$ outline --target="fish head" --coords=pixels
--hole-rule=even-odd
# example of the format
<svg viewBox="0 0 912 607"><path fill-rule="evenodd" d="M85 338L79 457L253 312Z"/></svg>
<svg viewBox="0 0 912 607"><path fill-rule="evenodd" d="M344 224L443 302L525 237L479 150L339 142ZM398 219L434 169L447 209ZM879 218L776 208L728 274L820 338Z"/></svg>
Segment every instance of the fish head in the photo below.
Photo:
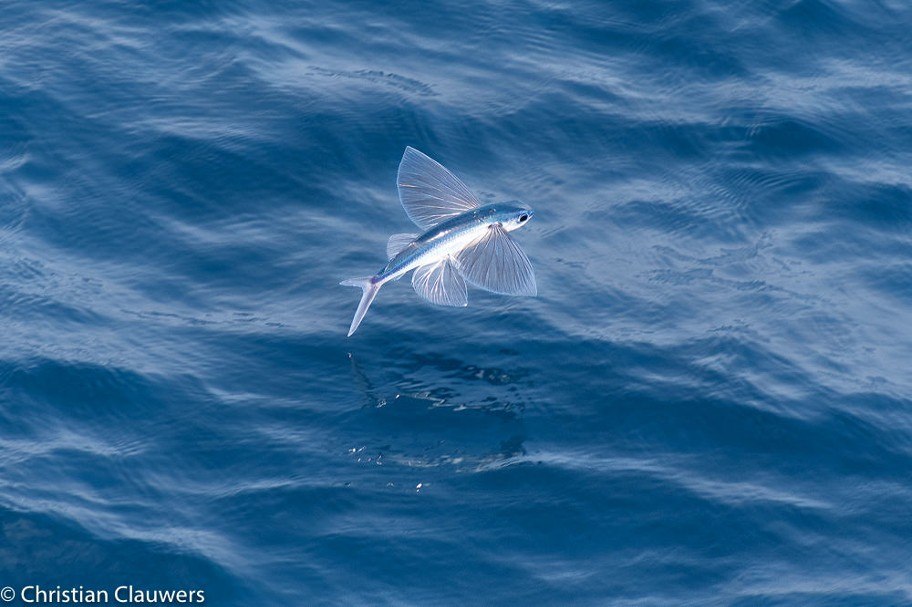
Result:
<svg viewBox="0 0 912 607"><path fill-rule="evenodd" d="M533 216L534 212L531 208L524 204L519 202L511 202L509 203L497 204L493 218L496 222L501 224L504 229L508 231L512 231L526 225Z"/></svg>

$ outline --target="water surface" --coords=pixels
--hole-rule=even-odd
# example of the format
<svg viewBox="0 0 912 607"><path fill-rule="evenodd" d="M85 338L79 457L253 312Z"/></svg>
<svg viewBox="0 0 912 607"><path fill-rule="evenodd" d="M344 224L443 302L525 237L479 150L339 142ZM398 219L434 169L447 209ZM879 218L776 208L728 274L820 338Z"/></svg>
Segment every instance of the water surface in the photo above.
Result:
<svg viewBox="0 0 912 607"><path fill-rule="evenodd" d="M0 585L199 587L217 605L516 605L912 605L912 236L912 9L889 0L498 2L253 2L6 2L0 17L0 575ZM380 268L387 235L412 229L396 198L394 171L407 144L450 166L486 201L522 200L536 209L535 219L515 236L536 266L540 297L508 298L471 290L466 310L427 307L404 281L384 288L355 337L344 338L358 295L336 283Z"/></svg>

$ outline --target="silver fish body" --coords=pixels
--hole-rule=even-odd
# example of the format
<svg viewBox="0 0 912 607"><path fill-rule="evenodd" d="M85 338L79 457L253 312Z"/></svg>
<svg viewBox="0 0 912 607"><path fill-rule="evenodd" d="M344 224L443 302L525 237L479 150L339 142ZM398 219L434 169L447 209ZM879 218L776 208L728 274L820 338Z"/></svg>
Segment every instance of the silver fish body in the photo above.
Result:
<svg viewBox="0 0 912 607"><path fill-rule="evenodd" d="M498 203L482 205L471 191L447 169L413 148L407 147L400 164L398 178L400 201L414 223L425 230L422 234L394 234L387 245L389 263L374 276L345 280L342 285L362 287L363 293L348 334L353 335L381 286L414 270L412 284L417 294L434 305L467 306L466 283L497 293L516 295L535 295L537 291L531 263L508 233L526 224L534 213L529 207L516 203Z"/></svg>
<svg viewBox="0 0 912 607"><path fill-rule="evenodd" d="M378 282L388 282L399 278L410 271L418 267L438 262L447 257L454 257L468 245L482 237L493 224L507 225L515 218L526 214L527 220L535 214L530 208L510 204L494 203L458 215L441 223L418 237L392 258L389 262L376 276Z"/></svg>

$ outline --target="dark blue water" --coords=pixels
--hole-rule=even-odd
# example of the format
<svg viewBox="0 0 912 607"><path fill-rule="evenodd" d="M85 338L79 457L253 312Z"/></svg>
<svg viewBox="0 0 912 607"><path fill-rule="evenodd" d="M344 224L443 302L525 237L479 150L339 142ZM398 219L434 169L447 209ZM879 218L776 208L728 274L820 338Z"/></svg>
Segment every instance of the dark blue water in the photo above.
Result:
<svg viewBox="0 0 912 607"><path fill-rule="evenodd" d="M0 20L0 586L201 588L212 605L910 605L912 592L912 6L897 0L300 3L258 2L3 2ZM384 288L356 336L344 337L359 295L337 281L382 267L387 235L412 229L396 198L395 169L407 144L450 166L486 201L521 199L537 214L515 237L535 264L539 298L512 298L471 290L468 309L435 308L421 303L405 280Z"/></svg>

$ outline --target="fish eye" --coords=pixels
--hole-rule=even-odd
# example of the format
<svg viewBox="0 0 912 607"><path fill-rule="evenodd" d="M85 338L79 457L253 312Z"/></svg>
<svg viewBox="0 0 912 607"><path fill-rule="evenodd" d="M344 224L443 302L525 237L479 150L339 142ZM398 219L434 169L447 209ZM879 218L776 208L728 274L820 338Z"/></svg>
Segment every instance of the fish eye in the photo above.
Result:
<svg viewBox="0 0 912 607"><path fill-rule="evenodd" d="M519 216L518 221L521 223L526 222L528 218L528 214L523 214Z"/></svg>

